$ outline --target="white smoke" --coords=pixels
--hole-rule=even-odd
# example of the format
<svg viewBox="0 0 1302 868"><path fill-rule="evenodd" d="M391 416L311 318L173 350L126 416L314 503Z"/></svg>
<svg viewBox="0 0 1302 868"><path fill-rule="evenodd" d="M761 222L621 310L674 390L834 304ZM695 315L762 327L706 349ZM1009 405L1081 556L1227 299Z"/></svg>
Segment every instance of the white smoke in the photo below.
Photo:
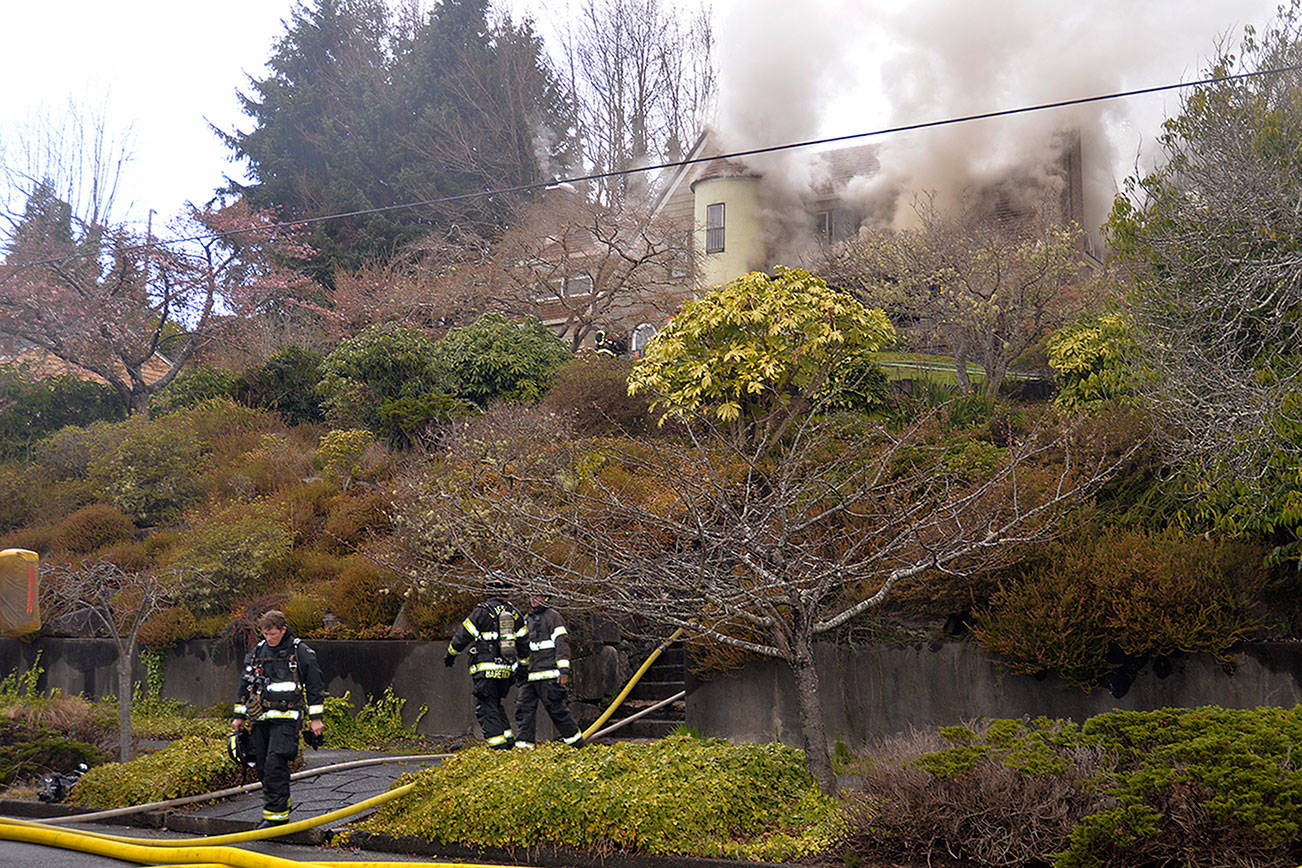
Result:
<svg viewBox="0 0 1302 868"><path fill-rule="evenodd" d="M1236 45L1244 24L1263 24L1272 17L1275 0L1146 0L1096 0L1092 3L1058 0L834 0L804 4L781 0L716 0L720 79L718 131L724 150L741 150L1065 100L1196 79L1220 39ZM1178 94L1163 96L1110 101L859 140L879 143L881 172L852 182L846 193L878 202L893 201L897 221L912 192L932 191L944 199L1020 170L1043 168L1054 154L1056 133L1075 129L1082 141L1087 229L1099 226L1123 178L1154 159L1161 120L1178 110ZM807 148L747 159L748 164L771 179L782 178L792 196L817 181L816 163Z"/></svg>

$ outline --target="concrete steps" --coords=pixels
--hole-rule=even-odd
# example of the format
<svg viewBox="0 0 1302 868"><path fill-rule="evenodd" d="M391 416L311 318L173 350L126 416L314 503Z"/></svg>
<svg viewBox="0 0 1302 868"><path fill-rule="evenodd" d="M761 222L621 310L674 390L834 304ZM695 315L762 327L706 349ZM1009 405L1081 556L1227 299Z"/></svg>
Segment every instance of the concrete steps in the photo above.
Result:
<svg viewBox="0 0 1302 868"><path fill-rule="evenodd" d="M682 643L674 643L666 648L635 686L617 714L620 719L625 718L685 690L685 653ZM685 722L686 699L680 699L620 728L611 737L618 739L664 738Z"/></svg>

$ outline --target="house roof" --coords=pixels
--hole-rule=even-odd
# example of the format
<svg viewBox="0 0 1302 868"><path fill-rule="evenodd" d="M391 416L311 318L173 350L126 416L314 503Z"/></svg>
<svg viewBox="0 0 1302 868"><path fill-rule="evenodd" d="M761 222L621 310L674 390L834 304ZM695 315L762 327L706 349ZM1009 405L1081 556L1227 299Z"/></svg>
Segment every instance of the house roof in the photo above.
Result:
<svg viewBox="0 0 1302 868"><path fill-rule="evenodd" d="M43 349L28 346L17 348L0 347L0 364L14 364L24 366L34 379L67 375L71 375L89 381L107 385L107 380L95 373L66 361ZM146 382L153 383L165 376L171 368L172 363L160 354L154 354L143 366L142 372ZM125 368L120 368L120 373L126 376Z"/></svg>

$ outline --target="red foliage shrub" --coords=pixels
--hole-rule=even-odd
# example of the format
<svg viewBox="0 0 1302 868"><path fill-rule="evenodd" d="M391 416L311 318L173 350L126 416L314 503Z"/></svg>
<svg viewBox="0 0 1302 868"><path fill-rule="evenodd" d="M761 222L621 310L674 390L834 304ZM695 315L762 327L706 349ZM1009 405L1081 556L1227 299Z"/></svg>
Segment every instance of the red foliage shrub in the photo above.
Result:
<svg viewBox="0 0 1302 868"><path fill-rule="evenodd" d="M154 613L141 625L139 640L145 647L166 648L176 642L194 638L200 634L199 625L195 616L186 606L174 606Z"/></svg>
<svg viewBox="0 0 1302 868"><path fill-rule="evenodd" d="M1090 686L1117 666L1116 652L1134 657L1200 651L1222 654L1254 633L1262 622L1258 601L1273 579L1263 565L1263 552L1257 545L1236 541L1187 536L1177 531L1108 530L1055 544L1021 578L1001 587L985 610L978 612L974 632L981 645L999 655L1013 670L1034 673L1050 669L1072 683Z"/></svg>
<svg viewBox="0 0 1302 868"><path fill-rule="evenodd" d="M55 548L71 554L87 554L105 546L131 539L134 528L132 519L120 510L110 505L101 503L88 505L68 516L56 527L52 541Z"/></svg>
<svg viewBox="0 0 1302 868"><path fill-rule="evenodd" d="M377 534L387 533L391 527L388 511L390 506L389 498L381 492L372 490L368 492L351 492L335 498L323 529L321 543L322 549L338 554L352 553L362 541Z"/></svg>
<svg viewBox="0 0 1302 868"><path fill-rule="evenodd" d="M627 390L627 379L631 363L599 354L584 354L566 363L557 370L551 389L542 403L543 408L566 416L579 435L634 435L647 431L652 421L648 401L644 395L630 396Z"/></svg>
<svg viewBox="0 0 1302 868"><path fill-rule="evenodd" d="M394 577L390 572L357 558L347 560L343 571L334 584L330 599L330 609L347 627L357 630L373 627L387 627L392 623L402 604L402 595L393 591Z"/></svg>

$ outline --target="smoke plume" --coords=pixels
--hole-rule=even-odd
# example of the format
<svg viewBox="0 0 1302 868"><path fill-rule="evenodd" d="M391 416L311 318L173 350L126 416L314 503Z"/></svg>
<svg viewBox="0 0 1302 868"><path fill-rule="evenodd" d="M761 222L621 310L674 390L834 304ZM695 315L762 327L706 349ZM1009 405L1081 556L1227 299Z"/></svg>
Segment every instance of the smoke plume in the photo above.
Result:
<svg viewBox="0 0 1302 868"><path fill-rule="evenodd" d="M730 4L717 10L720 84L718 131L723 149L738 150L859 132L1196 79L1220 40L1236 44L1244 24L1264 24L1273 14L1274 0L1204 0L1200 2L1105 0L1086 3L1057 0L832 0L803 4L782 0L717 0ZM914 192L932 192L943 202L1014 173L1041 172L1056 155L1060 133L1071 130L1080 135L1084 169L1086 229L1093 231L1104 218L1122 178L1154 160L1160 121L1178 110L1177 94L1118 100L860 140L879 145L880 172L855 179L842 193L886 212L897 225L905 219ZM819 163L806 148L747 160L750 167L784 183L785 195L795 196L819 183Z"/></svg>

